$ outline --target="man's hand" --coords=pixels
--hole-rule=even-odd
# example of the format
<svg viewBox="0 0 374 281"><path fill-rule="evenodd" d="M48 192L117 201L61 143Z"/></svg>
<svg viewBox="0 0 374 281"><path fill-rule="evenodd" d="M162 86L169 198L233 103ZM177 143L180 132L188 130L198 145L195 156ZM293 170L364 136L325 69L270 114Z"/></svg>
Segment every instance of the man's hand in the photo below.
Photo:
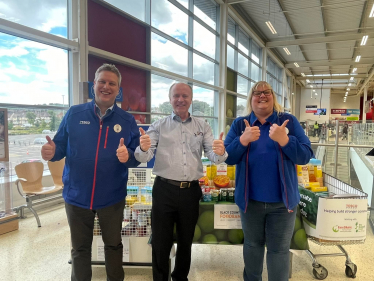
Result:
<svg viewBox="0 0 374 281"><path fill-rule="evenodd" d="M246 119L244 119L244 122L246 126L245 130L241 136L240 139L240 143L244 146L248 146L249 143L258 140L260 136L260 130L258 126L253 126L251 127Z"/></svg>
<svg viewBox="0 0 374 281"><path fill-rule="evenodd" d="M282 146L285 146L288 142L289 140L286 129L286 126L289 121L290 120L285 120L283 124L280 126L279 126L276 124L274 124L270 127L269 136L271 139L277 142Z"/></svg>
<svg viewBox="0 0 374 281"><path fill-rule="evenodd" d="M48 142L42 146L41 153L42 157L45 161L49 161L50 160L54 157L55 153L56 147L55 143L53 142L49 136L46 136L46 139Z"/></svg>
<svg viewBox="0 0 374 281"><path fill-rule="evenodd" d="M222 131L218 140L214 140L213 143L213 151L216 155L223 156L225 152L225 148L223 140L222 141L223 135L224 134Z"/></svg>
<svg viewBox="0 0 374 281"><path fill-rule="evenodd" d="M140 147L142 151L146 152L151 146L151 141L150 136L145 133L144 129L140 127L139 129L140 131L141 136L140 139Z"/></svg>
<svg viewBox="0 0 374 281"><path fill-rule="evenodd" d="M120 141L118 148L116 152L116 154L118 158L121 163L126 163L128 161L129 157L128 151L126 146L124 144L124 138L121 138Z"/></svg>

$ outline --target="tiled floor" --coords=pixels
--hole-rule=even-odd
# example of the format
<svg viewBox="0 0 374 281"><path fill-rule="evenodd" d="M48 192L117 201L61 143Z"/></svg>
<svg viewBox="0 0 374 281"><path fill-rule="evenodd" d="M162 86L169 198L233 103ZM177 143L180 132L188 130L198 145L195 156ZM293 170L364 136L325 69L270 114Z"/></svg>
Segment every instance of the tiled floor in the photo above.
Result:
<svg viewBox="0 0 374 281"><path fill-rule="evenodd" d="M52 209L39 211L42 227L38 228L33 216L29 215L29 218L20 221L20 230L0 236L0 281L17 281L70 280L70 266L67 262L69 258L69 230L63 205L61 204ZM189 280L203 281L204 280L215 281L242 280L242 246L210 245L193 245L193 258ZM374 281L373 267L374 263L374 237L369 227L367 234L366 244L346 246L346 249L358 267L357 281ZM345 275L345 259L341 257L319 258L320 263L328 269L329 273L326 280L340 281L349 280ZM313 280L311 261L305 252L301 252L299 256L294 255L293 264L293 275L291 280ZM126 280L143 281L151 280L151 268L140 268L125 268ZM310 243L312 251L318 253L336 252L337 247L323 247ZM93 268L93 280L106 280L104 267ZM264 269L263 280L267 280L266 268Z"/></svg>

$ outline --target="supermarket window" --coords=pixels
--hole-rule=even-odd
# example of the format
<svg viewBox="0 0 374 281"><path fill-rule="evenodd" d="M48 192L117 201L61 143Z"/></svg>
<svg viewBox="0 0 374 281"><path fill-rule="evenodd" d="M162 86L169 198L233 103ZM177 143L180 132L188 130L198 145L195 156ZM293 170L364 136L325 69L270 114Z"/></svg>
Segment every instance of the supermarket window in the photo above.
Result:
<svg viewBox="0 0 374 281"><path fill-rule="evenodd" d="M193 78L200 81L210 84L214 84L214 76L215 64L212 62L196 54L193 54Z"/></svg>
<svg viewBox="0 0 374 281"><path fill-rule="evenodd" d="M208 116L213 117L215 116L214 107L214 91L195 86L193 88L193 96L192 111L192 115L197 116Z"/></svg>
<svg viewBox="0 0 374 281"><path fill-rule="evenodd" d="M186 44L188 43L188 15L175 6L167 0L151 0L151 25L161 31L165 33Z"/></svg>
<svg viewBox="0 0 374 281"><path fill-rule="evenodd" d="M166 116L172 113L172 107L170 103L169 96L169 89L171 85L177 82L177 81L157 75L151 73L151 112L154 113L163 114ZM155 121L155 115L152 115L151 119L151 123Z"/></svg>
<svg viewBox="0 0 374 281"><path fill-rule="evenodd" d="M60 106L68 106L68 51L58 48L25 39L2 33L0 33L0 52L1 56L0 73L1 103L17 104Z"/></svg>
<svg viewBox="0 0 374 281"><path fill-rule="evenodd" d="M0 52L1 56L0 73L1 103L5 104L8 109L9 151L12 167L25 160L32 159L41 159L40 152L41 146L46 142L45 137L47 133L52 138L69 106L68 58L68 51L47 45L2 33L0 33ZM45 170L48 168L45 161Z"/></svg>
<svg viewBox="0 0 374 281"><path fill-rule="evenodd" d="M216 42L216 36L211 32L207 29L198 23L198 22L194 21L194 37L193 35L194 43L194 48L199 51L208 56L214 59L215 58Z"/></svg>
<svg viewBox="0 0 374 281"><path fill-rule="evenodd" d="M235 27L236 25L234 21L230 19L228 21L228 30L227 39L231 44L235 45L236 40L234 39L236 38L235 35Z"/></svg>
<svg viewBox="0 0 374 281"><path fill-rule="evenodd" d="M236 23L236 22L229 18L228 23L228 29L227 60L227 66L239 73L241 77L237 79L237 87L238 93L247 95L251 83L259 81L261 76L261 68L260 61L261 49ZM244 83L244 79L248 81L248 84Z"/></svg>
<svg viewBox="0 0 374 281"><path fill-rule="evenodd" d="M237 100L237 117L248 115L246 113L246 109L247 99L243 99L238 97Z"/></svg>
<svg viewBox="0 0 374 281"><path fill-rule="evenodd" d="M116 0L103 0L114 6L120 9L133 16L142 21L145 21L146 7L145 0L130 1Z"/></svg>
<svg viewBox="0 0 374 281"><path fill-rule="evenodd" d="M152 65L166 70L172 72L185 76L187 76L188 72L187 64L188 58L188 50L152 32L151 39L151 59Z"/></svg>
<svg viewBox="0 0 374 281"><path fill-rule="evenodd" d="M210 0L194 0L194 14L197 16L212 28L215 30L216 29L217 13L217 6Z"/></svg>
<svg viewBox="0 0 374 281"><path fill-rule="evenodd" d="M0 18L23 25L48 33L66 38L68 37L67 30L67 0L32 1L26 0L2 0L0 3Z"/></svg>

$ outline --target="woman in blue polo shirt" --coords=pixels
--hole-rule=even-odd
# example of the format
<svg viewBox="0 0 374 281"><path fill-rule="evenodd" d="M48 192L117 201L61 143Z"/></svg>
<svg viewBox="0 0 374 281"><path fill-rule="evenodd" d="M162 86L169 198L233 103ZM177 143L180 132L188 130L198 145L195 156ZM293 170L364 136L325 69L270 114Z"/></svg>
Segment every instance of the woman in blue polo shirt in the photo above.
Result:
<svg viewBox="0 0 374 281"><path fill-rule="evenodd" d="M300 124L293 115L282 112L282 108L278 103L270 84L264 81L259 81L249 91L247 102L247 116L237 118L232 125L225 141L226 150L229 155L225 163L232 165L236 163L236 181L235 200L240 209L242 226L244 233L244 245L243 252L245 266L243 276L245 281L257 281L262 280L263 263L266 243L267 251L267 265L269 281L288 281L289 255L289 247L293 232L297 205L300 199L297 184L297 178L295 164L304 164L308 163L313 154L310 142Z"/></svg>

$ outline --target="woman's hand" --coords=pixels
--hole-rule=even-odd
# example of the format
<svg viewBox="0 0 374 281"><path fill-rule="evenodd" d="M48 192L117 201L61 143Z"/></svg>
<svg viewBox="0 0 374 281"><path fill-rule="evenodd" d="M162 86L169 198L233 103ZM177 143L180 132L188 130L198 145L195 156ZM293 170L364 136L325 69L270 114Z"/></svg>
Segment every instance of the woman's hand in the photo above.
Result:
<svg viewBox="0 0 374 281"><path fill-rule="evenodd" d="M244 122L246 126L245 130L241 136L240 139L240 143L244 146L248 146L249 143L258 140L260 136L260 130L258 126L253 126L251 127L246 119L244 119Z"/></svg>
<svg viewBox="0 0 374 281"><path fill-rule="evenodd" d="M277 142L282 146L284 146L288 143L289 139L287 134L287 130L286 126L289 121L290 120L285 120L283 124L280 126L279 126L276 124L274 124L270 127L269 136L271 139Z"/></svg>

